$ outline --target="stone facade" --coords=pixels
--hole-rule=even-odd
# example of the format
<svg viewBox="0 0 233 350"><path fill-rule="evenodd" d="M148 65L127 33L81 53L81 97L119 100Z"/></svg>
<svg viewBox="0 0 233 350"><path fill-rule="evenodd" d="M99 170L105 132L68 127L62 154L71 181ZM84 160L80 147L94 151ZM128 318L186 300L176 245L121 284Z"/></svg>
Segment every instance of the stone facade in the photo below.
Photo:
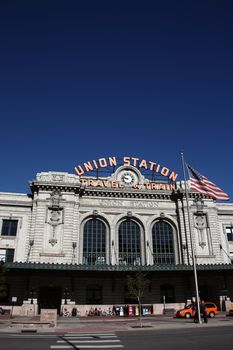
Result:
<svg viewBox="0 0 233 350"><path fill-rule="evenodd" d="M6 250L14 250L14 262L46 264L69 264L79 266L83 264L84 229L87 222L93 218L97 218L106 227L106 254L104 260L105 265L113 266L121 264L119 256L119 228L122 222L129 219L136 223L140 231L140 266L154 266L153 226L158 222L165 222L171 227L174 247L174 265L191 266L192 262L191 238L189 230L189 223L183 183L177 183L175 187L167 187L163 184L151 186L149 180L134 167L120 167L111 176L103 178L84 177L80 178L76 175L58 172L44 172L37 174L36 179L30 182L32 195L8 193L0 193L0 231L1 233L4 220L17 220L17 231L15 235L0 235L0 250L3 256ZM210 265L231 264L231 253L233 253L233 243L227 239L226 229L233 226L233 203L220 204L208 197L201 197L196 193L189 193L189 201L192 241L197 265L205 264ZM105 304L121 303L124 299L124 285L120 283L121 275L116 275L113 282L111 277L98 272L98 277L91 276L93 285L99 284L100 279L105 292L102 299ZM185 293L185 288L193 289L190 284L191 277L186 278L184 285L184 276L174 274L168 275L160 275L161 285L172 282L176 293L180 298L189 297ZM88 283L89 275L82 274L73 281L65 281L67 288L74 291L73 298L85 304L85 289ZM31 270L30 281L25 282L25 287L28 291L32 285L37 287L53 285L64 289L65 275L52 284L48 282L50 277L33 275ZM160 300L159 289L151 289L147 296L147 302ZM136 180L136 186L131 186L126 182ZM20 292L21 298L25 298L25 290ZM156 278L152 276L152 280L156 285Z"/></svg>
<svg viewBox="0 0 233 350"><path fill-rule="evenodd" d="M172 226L174 230L175 260L177 264L189 264L191 252L187 210L185 201L171 201L171 191L158 191L154 193L149 191L140 192L136 190L125 189L121 192L112 190L99 188L91 189L81 187L78 176L65 173L49 172L37 174L36 181L31 181L32 195L8 193L0 193L0 231L3 219L13 219L18 221L17 236L0 236L0 249L10 248L15 249L14 261L23 262L82 264L83 228L86 221L94 215L104 220L107 226L107 263L113 265L118 264L118 228L121 221L129 216L135 219L140 226L142 239L141 241L142 259L142 265L153 265L152 250L152 227L154 222L163 216L163 220L168 221ZM197 197L192 196L189 200L193 241L197 264L213 264L230 263L228 256L233 249L232 242L228 242L225 228L233 224L233 204L219 204L208 198L203 199L204 207L201 214L197 212Z"/></svg>

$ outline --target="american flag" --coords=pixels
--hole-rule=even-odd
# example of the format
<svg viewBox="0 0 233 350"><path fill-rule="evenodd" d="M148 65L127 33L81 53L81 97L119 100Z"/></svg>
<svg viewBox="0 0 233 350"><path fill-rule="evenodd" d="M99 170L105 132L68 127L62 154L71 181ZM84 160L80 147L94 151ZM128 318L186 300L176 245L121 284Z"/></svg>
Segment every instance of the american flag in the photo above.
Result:
<svg viewBox="0 0 233 350"><path fill-rule="evenodd" d="M187 165L190 181L190 189L191 189L195 191L211 197L217 200L229 200L229 196L204 176L202 175L191 167L192 166Z"/></svg>

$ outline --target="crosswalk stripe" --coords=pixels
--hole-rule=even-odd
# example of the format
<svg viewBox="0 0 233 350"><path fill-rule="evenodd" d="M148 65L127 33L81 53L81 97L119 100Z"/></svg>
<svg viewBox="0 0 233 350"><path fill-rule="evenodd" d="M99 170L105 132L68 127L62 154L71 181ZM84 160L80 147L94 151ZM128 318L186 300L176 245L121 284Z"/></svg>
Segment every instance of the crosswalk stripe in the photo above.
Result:
<svg viewBox="0 0 233 350"><path fill-rule="evenodd" d="M67 337L69 336L65 336L62 338L67 340L78 339L93 339L93 336L71 336Z"/></svg>
<svg viewBox="0 0 233 350"><path fill-rule="evenodd" d="M103 336L100 336L100 338L117 338L117 336L115 335L107 335Z"/></svg>
<svg viewBox="0 0 233 350"><path fill-rule="evenodd" d="M72 349L70 348L77 349L105 349L124 348L123 344L118 344L122 341L113 338L118 338L115 333L67 333L60 337L63 340L57 340L57 344L63 344L61 345L54 345L50 346L50 349L55 349L59 350L66 349Z"/></svg>
<svg viewBox="0 0 233 350"><path fill-rule="evenodd" d="M53 349L66 349L73 348L73 346L67 345L51 345L50 348Z"/></svg>
<svg viewBox="0 0 233 350"><path fill-rule="evenodd" d="M104 339L117 338L117 336L115 335L108 336L104 335L95 335L91 336L65 336L62 338L67 339L92 339L96 337L101 338L99 339Z"/></svg>
<svg viewBox="0 0 233 350"><path fill-rule="evenodd" d="M108 342L106 343L120 342L120 340L105 340L101 339L103 340L72 340L71 343L104 343Z"/></svg>
<svg viewBox="0 0 233 350"><path fill-rule="evenodd" d="M80 345L76 346L77 349L88 348L123 348L123 345L97 345L93 344L95 345Z"/></svg>
<svg viewBox="0 0 233 350"><path fill-rule="evenodd" d="M113 333L67 333L63 335L65 336L63 337L70 336L115 336L115 334Z"/></svg>

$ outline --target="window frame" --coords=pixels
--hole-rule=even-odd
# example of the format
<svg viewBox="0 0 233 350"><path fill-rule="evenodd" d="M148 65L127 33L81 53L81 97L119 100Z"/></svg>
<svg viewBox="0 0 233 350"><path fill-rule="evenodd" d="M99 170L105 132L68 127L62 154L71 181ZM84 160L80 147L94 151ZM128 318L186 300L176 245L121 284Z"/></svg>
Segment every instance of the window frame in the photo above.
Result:
<svg viewBox="0 0 233 350"><path fill-rule="evenodd" d="M0 248L0 263L2 260L4 263L8 262L12 262L14 261L15 249L11 248ZM4 255L1 251L5 251L5 253ZM1 258L4 257L3 259Z"/></svg>
<svg viewBox="0 0 233 350"><path fill-rule="evenodd" d="M88 217L83 224L82 230L83 234L82 255L82 265L104 265L108 263L108 257L109 259L108 250L109 245L108 232L108 227L104 220L99 217ZM89 228L86 226L91 224L92 226L90 233L90 237L88 236L88 232L84 232ZM93 222L99 222L101 226L94 228ZM100 240L96 240L94 243L94 233L98 236L100 235ZM93 244L95 245L89 247L89 243ZM103 235L105 235L105 239L103 241ZM87 233L87 238L86 236ZM102 241L102 246L101 244Z"/></svg>
<svg viewBox="0 0 233 350"><path fill-rule="evenodd" d="M231 226L225 226L225 230L227 241L233 243L233 227ZM229 239L229 236L230 234L232 239ZM230 230L230 232L226 232L229 230Z"/></svg>
<svg viewBox="0 0 233 350"><path fill-rule="evenodd" d="M175 231L174 227L171 223L171 222L167 220L163 220L159 219L154 222L151 229L152 246L153 264L166 265L176 264L177 256L177 251L176 253L177 246L177 242L175 236ZM167 228L163 227L159 228L159 232L156 232L156 227L161 224L162 226L167 225ZM159 251L156 250L157 247L160 247ZM163 234L167 235L162 239L163 238ZM170 232L167 232L168 227ZM158 238L155 237L158 235Z"/></svg>
<svg viewBox="0 0 233 350"><path fill-rule="evenodd" d="M138 221L133 218L126 217L121 220L117 226L117 238L118 260L118 264L120 265L124 265L128 266L129 265L140 266L145 264L145 263L144 240L142 227ZM134 237L129 238L128 242L126 241L121 241L120 237L120 233L121 227L123 224L131 222L134 226L138 228L138 238L134 236ZM125 251L121 250L120 249L120 245L122 246L126 245L126 248L130 245L132 246L133 242L136 249L133 251L129 252L129 250L125 249ZM138 240L138 244L137 246L137 242ZM125 230L125 228L122 229Z"/></svg>
<svg viewBox="0 0 233 350"><path fill-rule="evenodd" d="M18 232L19 220L20 219L14 218L2 218L1 223L1 237L16 237ZM6 228L4 228L4 223L9 223L9 226ZM12 229L16 231L13 234L11 233ZM13 226L12 228L13 223L15 223L15 227ZM3 232L5 229L7 232L8 233Z"/></svg>

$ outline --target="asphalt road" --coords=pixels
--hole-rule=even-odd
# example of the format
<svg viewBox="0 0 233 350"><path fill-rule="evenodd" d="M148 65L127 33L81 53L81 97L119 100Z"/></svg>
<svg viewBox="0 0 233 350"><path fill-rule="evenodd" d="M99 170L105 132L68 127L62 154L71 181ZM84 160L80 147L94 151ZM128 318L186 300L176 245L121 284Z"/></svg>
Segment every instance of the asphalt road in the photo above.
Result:
<svg viewBox="0 0 233 350"><path fill-rule="evenodd" d="M233 331L232 327L224 327L214 328L216 327L206 328L204 324L203 327L199 328L182 330L142 330L126 332L87 334L65 334L60 336L53 334L3 334L0 335L0 349L5 350L52 350L75 349L108 349L147 350L197 350L208 349L215 350L229 350L233 349Z"/></svg>
<svg viewBox="0 0 233 350"><path fill-rule="evenodd" d="M1 334L0 337L0 349L3 350L42 350L46 349L46 350L50 349L50 345L51 345L55 344L57 337L58 336L52 335L45 335L39 334L41 335L34 334L30 335L22 334Z"/></svg>
<svg viewBox="0 0 233 350"><path fill-rule="evenodd" d="M200 350L204 349L219 350L229 350L233 349L233 331L232 327L206 328L204 324L202 328L194 329L178 330L146 331L138 332L133 334L125 333L117 333L126 350L162 350Z"/></svg>

